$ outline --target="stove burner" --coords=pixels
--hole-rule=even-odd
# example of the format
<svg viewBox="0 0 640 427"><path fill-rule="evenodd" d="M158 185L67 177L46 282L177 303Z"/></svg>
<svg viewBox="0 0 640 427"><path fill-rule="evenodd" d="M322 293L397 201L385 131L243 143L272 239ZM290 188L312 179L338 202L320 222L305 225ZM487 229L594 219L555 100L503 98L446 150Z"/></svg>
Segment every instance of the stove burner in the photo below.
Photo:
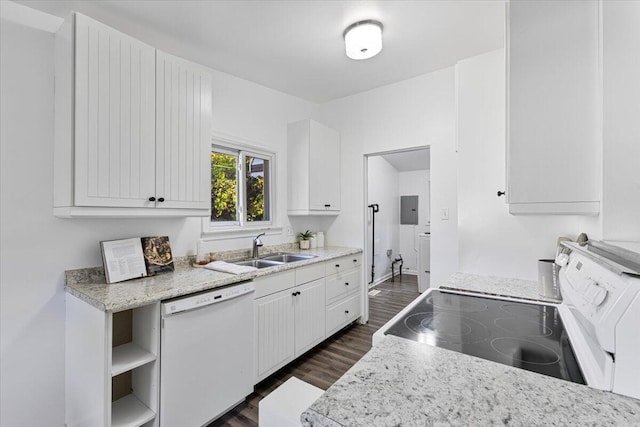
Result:
<svg viewBox="0 0 640 427"><path fill-rule="evenodd" d="M512 318L498 318L494 320L494 324L501 329L517 336L548 336L552 334L552 330L548 327L543 325L539 322L535 323Z"/></svg>
<svg viewBox="0 0 640 427"><path fill-rule="evenodd" d="M438 341L453 344L467 344L479 342L485 340L490 337L490 331L485 325L472 319L465 318L454 314L444 313L419 312L408 316L404 320L405 326L415 333L423 335L432 335Z"/></svg>
<svg viewBox="0 0 640 427"><path fill-rule="evenodd" d="M539 365L552 365L558 362L560 359L559 355L550 348L532 341L525 340L521 340L514 338L496 338L491 341L491 347L498 352L511 360L528 364Z"/></svg>
<svg viewBox="0 0 640 427"><path fill-rule="evenodd" d="M464 296L442 293L434 294L425 300L426 303L433 305L433 307L445 310L469 313L474 313L486 311L488 307L485 303L472 297L465 298Z"/></svg>
<svg viewBox="0 0 640 427"><path fill-rule="evenodd" d="M514 304L503 304L500 308L506 313L513 315L527 317L545 317L549 314L543 309L546 307L531 304L519 303Z"/></svg>

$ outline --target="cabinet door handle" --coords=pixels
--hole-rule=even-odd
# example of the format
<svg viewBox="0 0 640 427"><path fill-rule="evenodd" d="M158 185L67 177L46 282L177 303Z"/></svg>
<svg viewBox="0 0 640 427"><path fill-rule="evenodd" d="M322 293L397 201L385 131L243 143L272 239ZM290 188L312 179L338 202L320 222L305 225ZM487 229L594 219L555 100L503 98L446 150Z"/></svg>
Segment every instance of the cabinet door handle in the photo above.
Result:
<svg viewBox="0 0 640 427"><path fill-rule="evenodd" d="M344 283L346 284L344 285L349 286L349 283L347 282Z"/></svg>
<svg viewBox="0 0 640 427"><path fill-rule="evenodd" d="M331 204L325 204L324 207L326 208L331 207Z"/></svg>
<svg viewBox="0 0 640 427"><path fill-rule="evenodd" d="M497 191L497 195L498 197L502 196L506 194L505 191Z"/></svg>
<svg viewBox="0 0 640 427"><path fill-rule="evenodd" d="M166 200L162 197L161 197L157 200L160 202L164 202Z"/></svg>
<svg viewBox="0 0 640 427"><path fill-rule="evenodd" d="M353 262L356 263L357 263L357 259L353 259Z"/></svg>
<svg viewBox="0 0 640 427"><path fill-rule="evenodd" d="M349 310L345 310L345 314L349 314Z"/></svg>
<svg viewBox="0 0 640 427"><path fill-rule="evenodd" d="M152 196L147 199L151 202L155 202L156 200L156 198Z"/></svg>
<svg viewBox="0 0 640 427"><path fill-rule="evenodd" d="M292 295L293 296L295 297L297 295L296 292L293 292Z"/></svg>
<svg viewBox="0 0 640 427"><path fill-rule="evenodd" d="M298 290L297 295L300 295L302 293L299 291Z"/></svg>
<svg viewBox="0 0 640 427"><path fill-rule="evenodd" d="M335 267L338 268L341 266L339 264L335 264Z"/></svg>

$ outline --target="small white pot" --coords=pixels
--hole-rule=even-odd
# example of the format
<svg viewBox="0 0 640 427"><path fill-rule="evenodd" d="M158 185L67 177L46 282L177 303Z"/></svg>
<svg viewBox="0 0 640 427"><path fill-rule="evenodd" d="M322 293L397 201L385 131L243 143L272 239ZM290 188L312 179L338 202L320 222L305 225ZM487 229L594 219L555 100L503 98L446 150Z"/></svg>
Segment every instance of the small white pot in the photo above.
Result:
<svg viewBox="0 0 640 427"><path fill-rule="evenodd" d="M300 250L301 249L305 250L310 248L310 241L308 240L300 240L299 242L300 246Z"/></svg>

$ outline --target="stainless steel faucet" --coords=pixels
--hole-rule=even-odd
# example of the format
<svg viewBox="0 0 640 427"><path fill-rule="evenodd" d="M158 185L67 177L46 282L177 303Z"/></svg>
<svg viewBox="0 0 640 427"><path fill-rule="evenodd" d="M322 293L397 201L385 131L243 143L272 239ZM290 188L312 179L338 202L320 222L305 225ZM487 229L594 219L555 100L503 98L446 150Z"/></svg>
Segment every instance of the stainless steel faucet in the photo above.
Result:
<svg viewBox="0 0 640 427"><path fill-rule="evenodd" d="M252 255L253 259L258 258L258 248L263 246L263 244L260 238L260 237L265 235L267 233L261 233L253 239L253 244Z"/></svg>

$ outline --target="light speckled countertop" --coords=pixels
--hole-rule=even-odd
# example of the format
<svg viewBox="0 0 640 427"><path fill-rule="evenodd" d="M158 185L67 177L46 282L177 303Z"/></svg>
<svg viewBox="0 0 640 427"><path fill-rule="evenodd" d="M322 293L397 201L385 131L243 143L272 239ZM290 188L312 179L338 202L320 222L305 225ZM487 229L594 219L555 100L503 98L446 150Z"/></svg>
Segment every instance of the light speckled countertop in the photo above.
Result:
<svg viewBox="0 0 640 427"><path fill-rule="evenodd" d="M115 312L137 307L163 300L223 286L291 269L326 261L331 259L362 252L361 249L338 247L327 247L310 250L287 250L290 252L316 255L317 257L308 260L290 263L262 269L238 275L219 272L201 268L195 268L183 263L176 263L176 268L174 272L166 273L151 277L110 284L106 284L103 268L99 267L65 271L66 282L65 291L104 311Z"/></svg>
<svg viewBox="0 0 640 427"><path fill-rule="evenodd" d="M539 294L539 286L538 282L534 281L492 276L485 276L467 273L462 273L458 272L449 277L447 281L439 287L445 289L458 290L497 296L510 297L514 297L529 300L556 303L561 301L556 299L544 297Z"/></svg>
<svg viewBox="0 0 640 427"><path fill-rule="evenodd" d="M640 426L640 401L589 387L393 336L387 336L383 342L368 353L304 412L301 417L304 427L364 426L481 426L498 425L521 426L604 426Z"/></svg>

